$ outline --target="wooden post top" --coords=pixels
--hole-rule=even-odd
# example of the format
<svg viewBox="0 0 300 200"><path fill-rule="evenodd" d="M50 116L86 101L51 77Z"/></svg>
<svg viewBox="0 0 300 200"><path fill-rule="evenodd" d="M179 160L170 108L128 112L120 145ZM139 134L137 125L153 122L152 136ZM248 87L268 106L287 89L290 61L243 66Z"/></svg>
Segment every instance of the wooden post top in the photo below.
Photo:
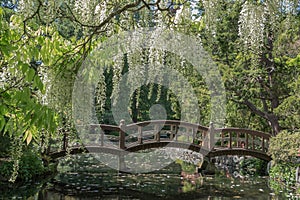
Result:
<svg viewBox="0 0 300 200"><path fill-rule="evenodd" d="M126 120L122 119L120 121L119 127L120 125L120 127L125 126L125 121Z"/></svg>

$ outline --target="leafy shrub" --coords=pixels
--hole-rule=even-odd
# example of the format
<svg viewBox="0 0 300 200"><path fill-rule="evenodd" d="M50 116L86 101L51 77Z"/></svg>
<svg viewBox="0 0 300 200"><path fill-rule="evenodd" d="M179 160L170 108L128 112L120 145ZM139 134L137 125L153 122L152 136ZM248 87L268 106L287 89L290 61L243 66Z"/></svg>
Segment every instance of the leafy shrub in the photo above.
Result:
<svg viewBox="0 0 300 200"><path fill-rule="evenodd" d="M285 188L287 185L287 187L295 185L295 176L297 165L295 164L289 163L286 163L282 164L276 164L270 169L270 173L269 174L271 178L272 179L285 185Z"/></svg>
<svg viewBox="0 0 300 200"><path fill-rule="evenodd" d="M26 150L22 156L20 160L19 168L18 173L18 179L21 181L27 181L46 172L46 170L43 165L43 162L34 150ZM13 171L13 162L11 161L12 162L5 161L0 164L0 175L1 179L5 180L9 179Z"/></svg>
<svg viewBox="0 0 300 200"><path fill-rule="evenodd" d="M297 157L298 151L300 147L300 132L291 133L287 131L282 131L282 132L277 135L278 136L270 138L269 153L275 163L280 163L285 162L294 163L297 161Z"/></svg>
<svg viewBox="0 0 300 200"><path fill-rule="evenodd" d="M13 163L11 162L2 161L0 164L0 180L8 180L10 177L13 171Z"/></svg>
<svg viewBox="0 0 300 200"><path fill-rule="evenodd" d="M10 142L11 142L9 137L7 136L9 135L2 135L4 134L0 132L0 158L7 157L8 153L9 155Z"/></svg>
<svg viewBox="0 0 300 200"><path fill-rule="evenodd" d="M194 165L181 160L176 160L176 163L181 165L182 171L189 173L194 173L196 170L196 166Z"/></svg>
<svg viewBox="0 0 300 200"><path fill-rule="evenodd" d="M257 158L247 158L240 162L241 174L245 175L249 174L250 175L254 175L261 176L266 175L267 163L267 162Z"/></svg>
<svg viewBox="0 0 300 200"><path fill-rule="evenodd" d="M297 155L300 148L300 132L291 133L287 131L283 131L275 137L271 138L270 142L269 153L273 160L273 165L270 170L270 186L277 192L285 190L294 190L291 188L295 188L296 184L296 168L300 165L297 161Z"/></svg>
<svg viewBox="0 0 300 200"><path fill-rule="evenodd" d="M20 163L19 174L19 178L23 180L27 180L31 179L35 176L37 176L43 174L45 170L41 158L33 151L27 151L22 157Z"/></svg>

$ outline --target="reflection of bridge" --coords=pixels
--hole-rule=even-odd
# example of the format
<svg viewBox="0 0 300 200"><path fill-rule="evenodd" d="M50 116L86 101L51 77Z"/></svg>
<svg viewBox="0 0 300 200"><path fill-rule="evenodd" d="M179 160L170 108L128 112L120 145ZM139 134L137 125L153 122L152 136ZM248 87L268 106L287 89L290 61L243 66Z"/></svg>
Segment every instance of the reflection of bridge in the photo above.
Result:
<svg viewBox="0 0 300 200"><path fill-rule="evenodd" d="M120 126L107 125L103 124L93 124L76 127L81 134L81 139L89 142L83 142L86 144L84 148L80 147L70 147L68 151L72 154L80 153L85 151L109 153L119 155L123 155L141 150L164 147L172 147L192 150L203 154L208 157L212 157L226 155L239 155L252 156L263 160L270 161L270 156L266 153L268 149L270 134L253 130L237 128L227 128L215 129L212 123L209 127L185 122L170 120L154 120L125 125L124 121L121 121ZM64 137L64 150L49 154L54 159L66 155L67 137Z"/></svg>

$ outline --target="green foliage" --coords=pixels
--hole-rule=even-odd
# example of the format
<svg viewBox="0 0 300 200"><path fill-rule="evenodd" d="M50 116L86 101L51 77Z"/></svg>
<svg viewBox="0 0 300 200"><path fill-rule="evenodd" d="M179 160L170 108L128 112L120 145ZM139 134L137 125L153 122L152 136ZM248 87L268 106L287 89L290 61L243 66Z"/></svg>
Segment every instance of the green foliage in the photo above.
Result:
<svg viewBox="0 0 300 200"><path fill-rule="evenodd" d="M176 163L181 165L181 167L182 171L188 173L192 174L196 172L196 166L192 164L186 162L182 160L176 160Z"/></svg>
<svg viewBox="0 0 300 200"><path fill-rule="evenodd" d="M298 74L298 77L294 78L295 79L286 86L289 90L289 96L283 100L282 104L278 107L275 111L278 116L280 116L280 121L283 127L286 127L293 130L299 129L300 125L300 78L299 74L300 58L300 54L298 54L297 57L287 59L286 63L285 68L291 68L296 70L290 72L293 73ZM287 76L288 79L292 76Z"/></svg>
<svg viewBox="0 0 300 200"><path fill-rule="evenodd" d="M4 158L9 156L9 150L11 143L11 138L9 136L5 135L4 135L0 133L0 158Z"/></svg>
<svg viewBox="0 0 300 200"><path fill-rule="evenodd" d="M202 41L205 47L211 54L222 72L228 97L232 102L227 105L227 119L228 125L233 126L246 127L271 132L275 135L279 133L281 129L299 129L299 91L296 90L299 80L299 60L297 56L299 53L299 17L290 11L295 8L296 4L292 5L289 12L283 4L272 1L240 1L221 1L213 0L211 1L203 1L203 5L204 11L202 20L198 25L201 35Z"/></svg>
<svg viewBox="0 0 300 200"><path fill-rule="evenodd" d="M4 19L2 14L0 14L0 26L2 27L0 30L0 56L1 75L0 100L0 131L12 137L21 137L29 144L33 139L37 140L40 136L39 132L45 129L52 133L56 130L58 117L53 110L42 104L41 105L40 96L45 94L45 87L42 80L42 76L36 64L36 60L40 59L44 51L39 51L38 45L42 46L43 39L40 38L35 41L26 41L27 37L22 34L22 24L24 19L19 15L12 15L9 23ZM30 32L28 30L27 34L35 34L35 29ZM5 12L1 7L1 13Z"/></svg>
<svg viewBox="0 0 300 200"><path fill-rule="evenodd" d="M290 193L295 193L296 184L295 175L296 169L299 164L287 163L274 163L276 164L271 167L269 174L270 178L270 187L278 194L283 192L281 191L287 192L289 196Z"/></svg>
<svg viewBox="0 0 300 200"><path fill-rule="evenodd" d="M18 179L16 180L22 181L26 181L30 180L35 177L43 175L44 173L48 171L48 169L44 167L43 162L37 152L33 150L29 149L27 149L23 154L21 157L19 165L18 174ZM9 180L14 169L13 162L11 161L4 161L0 163L0 175L1 179L7 181Z"/></svg>
<svg viewBox="0 0 300 200"><path fill-rule="evenodd" d="M254 158L245 158L240 164L241 170L241 174L247 175L248 174L258 176L262 176L266 175L267 167L267 162L260 159Z"/></svg>
<svg viewBox="0 0 300 200"><path fill-rule="evenodd" d="M286 190L291 191L295 188L296 184L296 168L300 166L297 162L297 158L298 152L300 148L300 132L293 132L283 131L275 137L271 138L270 142L269 153L272 157L273 161L272 162L273 164L270 170L270 186L277 192Z"/></svg>
<svg viewBox="0 0 300 200"><path fill-rule="evenodd" d="M272 137L270 141L269 148L269 153L275 163L295 163L297 159L298 150L300 149L300 132L293 132L283 131L275 137Z"/></svg>
<svg viewBox="0 0 300 200"><path fill-rule="evenodd" d="M227 126L245 127L265 131L273 131L275 136L282 129L296 130L300 128L300 89L299 16L292 12L276 1L221 1L213 0L200 2L198 7L202 15L198 22L190 19L190 8L188 3L184 4L180 18L166 8L169 1L158 1L148 9L145 1L135 4L130 0L87 1L50 2L34 1L21 1L17 12L0 7L0 132L10 139L4 138L0 156L6 156L8 143L12 143L18 154L12 154L14 172L18 169L18 161L24 143L42 151L48 147L50 138L59 138L59 133L68 133L71 138L76 138L72 120L72 91L77 72L84 60L91 51L112 35L139 27L166 27L185 34L199 36L203 45L217 63L226 86L227 96L231 101L227 105ZM107 65L110 71L104 73L96 91L96 106L97 116L100 122L113 124L119 122L114 122L111 111L113 92L121 76L129 70L141 65L154 66L157 62L167 64L183 75L193 87L194 91L198 98L201 124L208 125L210 120L210 93L203 79L188 62L169 52L159 52L152 48L125 55L122 61L110 59ZM132 93L129 107L133 121L149 120L149 108L156 103L164 104L169 119L181 119L181 108L178 96L183 94L175 94L160 85L148 83ZM299 146L299 133L291 136L280 135L271 141L270 152L274 160L293 162L295 151ZM146 68L136 73L145 75L142 79L159 77L161 68L150 69ZM139 80L134 76L127 83L133 85ZM187 113L193 117L199 114L190 109ZM248 165L261 165L254 161ZM153 11L165 7L165 11ZM21 146L16 145L21 137ZM172 1L179 4L185 1ZM174 86L181 87L174 81Z"/></svg>
<svg viewBox="0 0 300 200"><path fill-rule="evenodd" d="M65 49L60 47L58 35L52 32L51 27L41 26L35 20L27 21L22 15L0 7L0 110L0 134L5 140L2 141L4 149L0 153L1 157L7 157L12 160L10 163L3 163L4 173L6 177L10 171L10 180L14 183L19 173L19 178L23 180L32 178L34 176L42 173L37 160L39 157L29 153L23 154L25 143L30 148L42 151L47 148L44 144L47 139L45 136L51 137L56 131L59 120L57 113L44 102L47 89L45 84L48 80L45 76L46 64L52 64L49 60L54 61L53 58L57 58L60 54L59 49ZM52 43L45 33L53 33Z"/></svg>
<svg viewBox="0 0 300 200"><path fill-rule="evenodd" d="M43 163L41 159L38 155L37 152L31 151L29 151L23 155L20 162L20 165L18 173L19 173L19 178L23 180L29 180L36 176L41 175L45 172L45 167L44 169Z"/></svg>
<svg viewBox="0 0 300 200"><path fill-rule="evenodd" d="M7 180L5 181L9 180L10 177L13 172L13 163L11 162L2 162L4 161L0 162L0 169L1 175L0 173L1 180Z"/></svg>

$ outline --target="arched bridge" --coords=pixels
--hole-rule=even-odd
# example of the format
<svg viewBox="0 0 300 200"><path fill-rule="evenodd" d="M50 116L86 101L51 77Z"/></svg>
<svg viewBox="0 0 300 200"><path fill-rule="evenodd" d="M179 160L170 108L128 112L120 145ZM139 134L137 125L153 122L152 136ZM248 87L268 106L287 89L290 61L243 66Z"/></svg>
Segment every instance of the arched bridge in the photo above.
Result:
<svg viewBox="0 0 300 200"><path fill-rule="evenodd" d="M152 120L125 125L124 121L121 121L119 126L100 124L93 124L78 126L77 129L85 145L84 148L76 146L69 146L68 152L72 154L80 153L84 151L93 152L102 152L120 155L147 149L165 147L172 147L192 150L203 154L208 157L212 157L226 155L239 155L252 156L263 160L270 161L271 157L267 153L269 142L270 134L258 131L240 128L214 128L212 123L207 127L196 124L186 122L171 120ZM66 155L66 149L68 145L67 140L65 136L63 150L49 154L54 159Z"/></svg>

